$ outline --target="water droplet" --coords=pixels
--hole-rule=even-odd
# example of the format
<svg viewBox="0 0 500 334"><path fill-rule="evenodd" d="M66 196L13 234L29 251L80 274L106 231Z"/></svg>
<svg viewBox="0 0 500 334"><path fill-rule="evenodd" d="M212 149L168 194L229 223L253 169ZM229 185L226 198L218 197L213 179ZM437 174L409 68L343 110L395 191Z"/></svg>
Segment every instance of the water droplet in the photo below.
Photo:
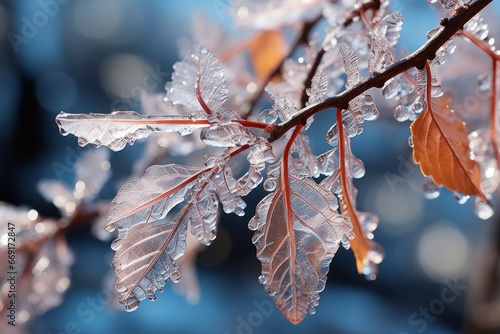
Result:
<svg viewBox="0 0 500 334"><path fill-rule="evenodd" d="M408 120L409 116L405 109L400 105L398 105L395 109L394 115L395 119L399 122L404 122Z"/></svg>
<svg viewBox="0 0 500 334"><path fill-rule="evenodd" d="M273 296L272 297L276 295L278 292L277 290L268 290L267 292L269 296Z"/></svg>
<svg viewBox="0 0 500 334"><path fill-rule="evenodd" d="M129 312L135 311L138 307L140 303L141 302L137 299L135 298L131 298L126 301L125 308L126 311Z"/></svg>
<svg viewBox="0 0 500 334"><path fill-rule="evenodd" d="M61 135L66 136L70 133L68 132L64 129L64 128L59 125L59 131Z"/></svg>
<svg viewBox="0 0 500 334"><path fill-rule="evenodd" d="M470 197L469 195L465 195L456 191L455 191L453 195L455 200L461 205L465 204Z"/></svg>
<svg viewBox="0 0 500 334"><path fill-rule="evenodd" d="M381 246L377 245L376 244L367 254L367 259L371 262L375 264L379 264L383 261L384 257L384 251Z"/></svg>
<svg viewBox="0 0 500 334"><path fill-rule="evenodd" d="M397 95L401 90L402 89L401 80L398 78L393 78L386 82L382 92L385 99L391 99L397 96Z"/></svg>
<svg viewBox="0 0 500 334"><path fill-rule="evenodd" d="M81 137L79 137L77 143L78 141L78 145L82 147L83 147L88 144L88 141L85 139Z"/></svg>
<svg viewBox="0 0 500 334"><path fill-rule="evenodd" d="M258 278L259 283L262 284L266 284L267 280L267 277L264 275L260 275Z"/></svg>
<svg viewBox="0 0 500 334"><path fill-rule="evenodd" d="M179 283L181 279L181 275L179 271L175 270L177 271L172 271L170 275L170 277L173 283Z"/></svg>
<svg viewBox="0 0 500 334"><path fill-rule="evenodd" d="M154 292L155 291L149 290L147 294L148 299L151 301L155 301L157 298L157 297Z"/></svg>
<svg viewBox="0 0 500 334"><path fill-rule="evenodd" d="M116 251L122 246L121 241L122 239L120 238L118 238L114 240L111 244L111 249L115 251Z"/></svg>
<svg viewBox="0 0 500 334"><path fill-rule="evenodd" d="M491 202L485 202L479 198L476 198L474 202L474 211L478 218L485 220L486 220L492 217L494 213L494 210L492 205Z"/></svg>
<svg viewBox="0 0 500 334"><path fill-rule="evenodd" d="M276 188L277 184L275 180L273 179L268 179L264 182L263 186L266 191L274 191Z"/></svg>
<svg viewBox="0 0 500 334"><path fill-rule="evenodd" d="M411 135L408 139L408 145L413 148L414 146L413 138Z"/></svg>
<svg viewBox="0 0 500 334"><path fill-rule="evenodd" d="M343 249L349 250L351 247L350 240L346 237L348 236L344 235L341 240L342 246L345 248Z"/></svg>
<svg viewBox="0 0 500 334"><path fill-rule="evenodd" d="M423 185L424 197L428 199L434 199L438 197L439 197L440 193L441 186L436 185L432 180L431 178L427 178L426 181L424 181Z"/></svg>
<svg viewBox="0 0 500 334"><path fill-rule="evenodd" d="M117 282L115 285L115 288L117 292L121 293L125 292L127 288L126 285L121 282Z"/></svg>

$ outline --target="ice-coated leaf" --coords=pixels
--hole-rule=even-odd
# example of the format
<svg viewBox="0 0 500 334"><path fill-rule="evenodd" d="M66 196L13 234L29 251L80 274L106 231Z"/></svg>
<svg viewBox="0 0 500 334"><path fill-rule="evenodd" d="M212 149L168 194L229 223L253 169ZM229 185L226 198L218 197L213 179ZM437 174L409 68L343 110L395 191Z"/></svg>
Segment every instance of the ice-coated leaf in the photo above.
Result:
<svg viewBox="0 0 500 334"><path fill-rule="evenodd" d="M451 190L467 195L475 195L485 202L489 202L481 188L481 173L478 163L470 158L466 126L448 106L448 97L433 98L433 100L412 124L411 129L413 141L413 160L419 164L423 174L432 177L433 182L438 185L442 185Z"/></svg>
<svg viewBox="0 0 500 334"><path fill-rule="evenodd" d="M258 138L256 135L245 127L238 123L221 124L217 123L203 130L200 136L201 140L207 145L217 147L233 147L247 145L252 145Z"/></svg>
<svg viewBox="0 0 500 334"><path fill-rule="evenodd" d="M283 121L287 121L293 117L298 111L298 109L292 101L279 89L272 83L269 83L265 89L271 96L274 101L274 103L271 110L266 110L262 112L261 119L268 120L272 118L276 119L278 116ZM275 118L270 116L275 114Z"/></svg>
<svg viewBox="0 0 500 334"><path fill-rule="evenodd" d="M166 95L165 100L175 104L180 104L191 108L194 114L201 117L203 115L211 117L221 116L223 117L236 118L236 115L225 108L224 105L227 99L228 89L225 83L223 68L219 61L215 56L202 46L195 46L191 55L187 56L182 62L177 62L173 67L172 81L166 84Z"/></svg>
<svg viewBox="0 0 500 334"><path fill-rule="evenodd" d="M110 211L104 227L108 232L118 228L119 234L113 245L113 249L118 249L121 244L122 238L126 236L128 232L133 226L144 223L153 222L165 218L170 210L178 204L184 201L185 194L193 185L204 170L197 168L172 164L161 166L153 166L149 167L144 175L137 180L129 181L122 187L113 200L113 206Z"/></svg>
<svg viewBox="0 0 500 334"><path fill-rule="evenodd" d="M93 149L95 150L90 150L84 153L80 159L76 162L74 167L76 175L76 180L75 193L78 197L90 200L96 196L107 181L111 176L109 157L109 150L101 149Z"/></svg>
<svg viewBox="0 0 500 334"><path fill-rule="evenodd" d="M308 175L312 177L318 177L318 169L317 158L312 152L311 148L309 144L309 139L307 135L303 133L301 133L294 142L292 147L292 151L297 152L298 155L307 169L308 171Z"/></svg>
<svg viewBox="0 0 500 334"><path fill-rule="evenodd" d="M120 302L127 310L131 311L137 308L141 300L147 297L152 300L156 299L155 292L163 289L166 279L170 277L174 283L180 282L180 274L175 260L182 256L186 249L186 238L187 230L190 226L191 234L207 246L216 238L218 200L222 203L224 211L242 214L245 204L241 198L234 194L234 179L229 168L217 163L213 167L203 170L174 165L150 167L144 176L136 182L132 181L124 185L115 199L115 206L109 214L111 219L118 214L114 210L127 210L118 221L119 236L112 246L116 251L112 266L116 273L116 289L120 294ZM173 207L185 199L185 204L177 214L166 215ZM166 221L147 224L145 222L162 219L166 217ZM158 184L148 188L148 183L155 179ZM151 192L147 189L161 187L161 191ZM146 193L141 196L136 193Z"/></svg>
<svg viewBox="0 0 500 334"><path fill-rule="evenodd" d="M370 55L368 61L368 66L370 74L378 73L382 73L387 68L395 63L396 59L391 49L389 49L382 38L376 37L372 37L370 40Z"/></svg>
<svg viewBox="0 0 500 334"><path fill-rule="evenodd" d="M70 114L62 112L56 117L56 122L62 135L66 135L70 133L78 137L78 142L80 146L84 146L89 143L96 147L102 146L106 146L114 151L118 151L124 148L128 144L132 144L138 139L145 138L154 132L177 132L182 135L186 135L192 133L195 129L208 126L208 121L201 119L195 120L188 116L155 116L151 115L145 116L139 114L133 111L116 111L109 114L100 114L96 113L86 114Z"/></svg>
<svg viewBox="0 0 500 334"><path fill-rule="evenodd" d="M177 262L182 279L176 286L191 304L197 303L200 297L200 288L197 275L196 266L197 254L205 248L203 244L194 236L188 230L186 238L186 247L184 255L179 258Z"/></svg>
<svg viewBox="0 0 500 334"><path fill-rule="evenodd" d="M261 172L265 167L266 163L274 161L275 158L272 147L268 140L260 138L251 147L247 159L250 164L248 171L241 177L237 181L235 187L236 193L241 196L245 196L247 195L262 182L263 178Z"/></svg>
<svg viewBox="0 0 500 334"><path fill-rule="evenodd" d="M266 291L274 297L275 303L288 320L295 324L300 323L308 313L314 313L318 304L319 294L324 288L330 263L339 246L343 236L351 230L351 225L336 212L337 204L335 196L315 183L311 178L299 178L289 171L282 168L278 184L276 190L264 198L257 206L256 215L249 221L249 228L256 231L252 240L257 249L257 258L262 262L262 274L258 281L264 284Z"/></svg>
<svg viewBox="0 0 500 334"><path fill-rule="evenodd" d="M116 273L116 290L120 293L119 302L124 305L127 311L132 311L136 309L141 301L147 297L152 300L156 299L155 290L163 291L166 279L170 278L177 283L180 279L180 274L175 260L184 254L186 246L186 237L189 209L193 204L187 204L172 221L150 224L139 224L132 227L129 232L121 241L121 247L117 250L111 265Z"/></svg>
<svg viewBox="0 0 500 334"><path fill-rule="evenodd" d="M342 43L339 48L340 53L342 57L343 62L345 71L347 75L347 79L346 88L348 89L354 86L360 82L360 76L358 66L358 58L354 52L350 48L346 43Z"/></svg>
<svg viewBox="0 0 500 334"><path fill-rule="evenodd" d="M236 193L236 180L235 180L231 170L229 167L225 166L218 174L216 174L213 180L214 187L218 198L222 205L225 213L234 213L239 216L243 216L246 203Z"/></svg>
<svg viewBox="0 0 500 334"><path fill-rule="evenodd" d="M43 198L47 201L52 203L59 209L63 212L64 207L69 203L75 201L75 197L69 188L64 184L54 180L49 180L41 179L37 184L37 190Z"/></svg>
<svg viewBox="0 0 500 334"><path fill-rule="evenodd" d="M326 74L322 71L318 71L314 76L311 82L311 87L307 91L309 98L307 105L319 103L323 101L326 92L328 87L329 80Z"/></svg>
<svg viewBox="0 0 500 334"><path fill-rule="evenodd" d="M387 47L391 49L397 44L402 28L404 18L402 13L395 12L386 16L375 24L374 29L374 33L379 37L384 38Z"/></svg>
<svg viewBox="0 0 500 334"><path fill-rule="evenodd" d="M241 196L246 196L262 182L263 177L259 169L256 165L251 165L246 173L241 177L237 180L236 187L236 193Z"/></svg>

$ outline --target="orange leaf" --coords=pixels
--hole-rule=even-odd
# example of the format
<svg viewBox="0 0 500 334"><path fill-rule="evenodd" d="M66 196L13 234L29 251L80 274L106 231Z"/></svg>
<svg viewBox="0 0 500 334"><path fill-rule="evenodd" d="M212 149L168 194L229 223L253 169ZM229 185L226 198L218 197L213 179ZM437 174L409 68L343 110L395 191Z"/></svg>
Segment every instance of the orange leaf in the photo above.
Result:
<svg viewBox="0 0 500 334"><path fill-rule="evenodd" d="M447 105L448 97L435 98L411 125L411 131L414 145L413 156L414 162L420 164L422 172L425 176L430 175L436 184L442 185L451 190L467 195L475 195L487 203L487 199L481 187L480 168L476 161L471 159L469 153L469 144L466 126Z"/></svg>
<svg viewBox="0 0 500 334"><path fill-rule="evenodd" d="M254 71L257 77L260 82L267 80L268 77L280 63L285 56L284 52L285 50L284 36L280 30L265 30L256 36L251 43L249 52Z"/></svg>

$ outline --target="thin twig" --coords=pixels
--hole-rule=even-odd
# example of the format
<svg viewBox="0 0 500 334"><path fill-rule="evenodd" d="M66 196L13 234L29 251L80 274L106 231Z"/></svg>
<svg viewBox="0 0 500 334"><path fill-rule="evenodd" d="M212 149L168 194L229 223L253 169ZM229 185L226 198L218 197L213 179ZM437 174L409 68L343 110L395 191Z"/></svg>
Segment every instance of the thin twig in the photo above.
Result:
<svg viewBox="0 0 500 334"><path fill-rule="evenodd" d="M270 135L269 140L274 141L281 137L292 128L298 124L306 124L308 118L321 111L332 108L346 109L350 101L371 88L377 87L382 88L386 81L414 67L418 68L422 68L427 60L432 60L439 48L443 45L467 23L472 18L494 0L479 0L473 4L464 8L451 18L440 21L443 26L442 31L431 38L417 50L391 66L382 73L376 73L367 78L351 88L318 104L311 105L305 108L296 116L290 120L279 125Z"/></svg>

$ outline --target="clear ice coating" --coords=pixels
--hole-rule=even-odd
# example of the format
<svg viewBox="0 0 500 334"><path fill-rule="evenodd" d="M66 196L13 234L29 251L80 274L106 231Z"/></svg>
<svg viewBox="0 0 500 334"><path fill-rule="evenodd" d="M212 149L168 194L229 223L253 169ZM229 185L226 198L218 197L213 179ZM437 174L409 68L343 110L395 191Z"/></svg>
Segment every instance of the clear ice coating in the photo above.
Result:
<svg viewBox="0 0 500 334"><path fill-rule="evenodd" d="M207 145L217 147L233 147L253 144L257 140L257 136L245 127L238 123L222 124L217 123L207 128L203 129L200 136L201 140Z"/></svg>
<svg viewBox="0 0 500 334"><path fill-rule="evenodd" d="M133 111L116 111L110 114L99 114L95 113L87 114L70 114L62 112L56 117L56 122L60 129L60 132L66 135L70 133L78 137L78 144L83 147L89 143L96 147L103 145L114 151L118 151L124 148L128 144L132 145L136 140L144 138L155 132L177 132L182 135L190 134L196 129L208 126L207 125L194 123L189 116L165 116L141 115Z"/></svg>

